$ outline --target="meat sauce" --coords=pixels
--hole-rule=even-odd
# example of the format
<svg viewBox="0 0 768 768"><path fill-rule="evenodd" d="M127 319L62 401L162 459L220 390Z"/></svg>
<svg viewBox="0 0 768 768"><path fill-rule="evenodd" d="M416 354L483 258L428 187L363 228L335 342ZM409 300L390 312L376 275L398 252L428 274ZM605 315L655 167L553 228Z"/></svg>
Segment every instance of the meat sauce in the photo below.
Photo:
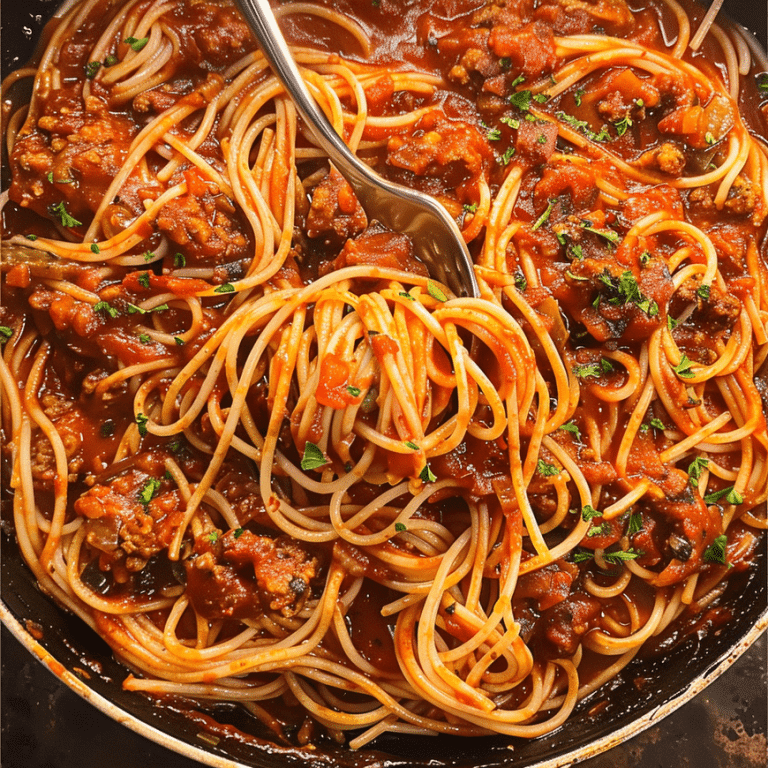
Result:
<svg viewBox="0 0 768 768"><path fill-rule="evenodd" d="M671 180L706 167L724 150L717 146L728 128L717 100L698 110L696 84L663 76L640 78L628 67L595 72L580 90L571 89L552 100L509 99L520 83L549 77L558 64L556 35L601 32L667 50L668 11L625 2L601 3L602 18L559 2L523 3L405 2L355 3L345 0L325 4L356 20L370 34L371 50L364 55L354 37L313 16L291 15L284 25L290 40L371 64L431 72L445 81L428 96L394 90L387 74L365 85L371 115L396 115L422 107L426 112L410 129L382 136L383 146L361 152L379 174L436 196L463 227L471 227L483 184L496 193L513 162L523 170L513 218L546 224L528 231L524 243L540 282L525 297L548 323L548 302L555 300L567 321L565 357L586 372L585 386L617 391L628 381L620 366L603 366L605 350L637 356L640 345L685 304L697 305L672 334L691 361L709 363L736 323L748 282L745 260L759 198L749 179L739 176L721 212L707 188L689 192L663 184L611 207L595 207L599 179L620 183L612 166L600 157L580 166L551 159L568 148L547 116L564 114L576 133L608 132L614 152ZM191 483L203 476L206 455L184 439L149 438L143 453L103 474L118 438L134 420L132 390L109 379L119 368L161 361L167 370L183 367L225 320L225 298L207 299L199 333L187 341L172 307L156 312L156 329L179 339L175 348L135 332L138 303L162 294L193 295L207 282L171 274L178 265L212 268L211 281L221 287L245 274L254 246L243 213L219 187L183 165L169 184L184 176L189 191L166 206L150 236L150 246L165 234L176 252L155 260L150 249L146 267L73 267L69 279L78 289L97 292L103 306L93 306L55 289L37 264L7 271L1 316L4 327L33 323L47 339L50 362L39 395L41 409L64 437L74 501L67 515L87 518L85 582L107 598L185 589L197 613L208 620L254 619L269 611L293 617L324 578L331 549L299 543L278 535L261 502L253 470L244 459L228 458L216 488L232 506L241 526L232 533L217 519L185 540L184 567L170 567L163 556L184 513L182 494L165 472L164 458L172 454ZM17 143L10 159L13 179L3 217L3 235L49 233L52 208L63 203L81 235L147 118L185 100L206 100L221 73L255 45L249 30L230 3L191 3L165 20L183 42L168 82L123 103L107 103L97 84L83 104L68 83L79 78L98 30L87 26L61 50L62 85L45 96L36 129ZM658 458L667 445L662 422L639 435L629 456L628 477L652 479L665 496L634 505L640 522L628 541L660 588L678 583L692 572L716 568L703 562L703 553L721 530L721 509L694 494L685 471ZM426 274L408 239L369 219L346 181L332 168L297 203L297 228L282 278L300 285L344 266L369 264ZM602 578L598 567L560 560L521 577L513 605L522 633L540 659L567 657L604 615L626 622L621 600L598 601L583 588L585 578ZM678 214L711 233L728 284L702 297L700 280L690 279L677 290L658 253L641 264L631 247L617 244L636 221L660 208ZM494 483L509 472L506 441L470 439L432 464L436 475L455 478L476 498L494 498ZM394 595L371 579L346 616L347 629L366 661L385 672L397 670L390 622L379 611ZM611 502L627 491L613 468L615 455L598 456L574 435L586 428L577 414L570 433L556 434L557 443ZM134 173L104 215L116 233L162 193L162 189ZM347 364L328 355L321 370L318 403L341 409L357 399ZM580 544L587 551L616 545L627 526L625 517L603 523ZM753 130L766 134L765 109L753 88L742 90L741 107ZM52 491L54 455L43 446L35 454L34 482L41 493ZM554 512L551 489L534 479L529 489L533 510L542 521ZM270 416L266 384L248 394L254 417L265 431ZM708 41L699 53L686 55L704 69L724 67L716 48ZM211 139L197 150L218 171L224 168L224 147ZM441 520L463 515L433 499L420 513ZM394 340L379 335L370 342L379 361L399 350ZM642 616L653 607L650 592L637 591L636 602ZM279 448L296 461L299 455L287 429ZM362 569L383 577L371 553ZM309 161L300 171L309 179L322 165ZM702 621L692 609L686 633ZM736 569L746 568L752 548L747 548ZM674 248L662 237L657 244L664 255ZM600 401L583 405L599 418ZM524 540L524 559L533 555L531 543ZM519 270L521 292L526 292L523 265ZM211 430L205 416L198 428Z"/></svg>

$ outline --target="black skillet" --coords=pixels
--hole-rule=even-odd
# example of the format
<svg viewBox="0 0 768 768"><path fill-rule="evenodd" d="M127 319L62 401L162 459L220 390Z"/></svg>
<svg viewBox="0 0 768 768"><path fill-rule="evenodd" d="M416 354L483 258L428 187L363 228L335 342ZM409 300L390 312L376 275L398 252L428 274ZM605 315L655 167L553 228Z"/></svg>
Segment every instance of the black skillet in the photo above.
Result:
<svg viewBox="0 0 768 768"><path fill-rule="evenodd" d="M719 630L701 639L693 636L660 658L633 663L609 686L583 702L563 728L539 740L525 741L499 737L476 739L382 736L375 743L376 749L354 753L325 744L314 750L275 746L251 719L232 706L206 710L216 722L232 726L250 736L237 736L235 730L209 728L211 722L188 716L184 702L159 708L150 698L121 690L126 670L114 660L107 645L77 619L60 609L39 591L12 538L8 497L2 503L2 557L0 618L21 643L77 693L110 717L140 734L195 761L220 768L271 768L337 766L341 768L388 766L490 768L494 766L557 768L594 756L644 730L692 698L727 669L753 643L768 624L768 538L763 538L757 566L746 580L731 585L742 593L735 616ZM27 61L42 27L58 5L57 0L30 0L2 9L2 62L4 74ZM766 8L753 5L753 0L726 0L725 7L731 16L752 29L765 46ZM104 744L104 766L117 768L122 761L110 745ZM100 738L83 724L83 738ZM765 696L758 684L754 696Z"/></svg>

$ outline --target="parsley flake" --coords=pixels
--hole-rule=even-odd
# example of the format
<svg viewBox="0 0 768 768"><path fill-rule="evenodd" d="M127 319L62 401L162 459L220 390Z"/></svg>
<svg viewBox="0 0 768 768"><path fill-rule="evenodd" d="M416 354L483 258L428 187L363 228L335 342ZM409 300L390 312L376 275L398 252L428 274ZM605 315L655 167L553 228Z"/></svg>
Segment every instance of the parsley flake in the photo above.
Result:
<svg viewBox="0 0 768 768"><path fill-rule="evenodd" d="M713 504L725 498L726 502L730 504L737 505L742 504L744 500L742 494L735 490L735 486L729 486L718 491L713 492L704 496L705 503L709 504Z"/></svg>
<svg viewBox="0 0 768 768"><path fill-rule="evenodd" d="M537 466L537 471L543 476L555 476L561 474L561 469L555 465L548 463L541 459L538 459Z"/></svg>
<svg viewBox="0 0 768 768"><path fill-rule="evenodd" d="M235 290L234 286L230 283L225 283L216 287L214 290L215 293L227 293L234 292Z"/></svg>
<svg viewBox="0 0 768 768"><path fill-rule="evenodd" d="M148 505L159 489L161 485L161 480L154 478L149 478L139 493L139 501L144 505Z"/></svg>
<svg viewBox="0 0 768 768"><path fill-rule="evenodd" d="M352 386L348 386L347 385L346 390L352 397L359 397L361 393L361 392L360 388Z"/></svg>
<svg viewBox="0 0 768 768"><path fill-rule="evenodd" d="M448 298L444 291L436 284L431 280L427 282L427 290L430 296L434 299L439 302L446 302Z"/></svg>
<svg viewBox="0 0 768 768"><path fill-rule="evenodd" d="M678 365L673 367L672 369L679 377L687 379L694 378L696 374L691 369L692 362L684 352Z"/></svg>
<svg viewBox="0 0 768 768"><path fill-rule="evenodd" d="M708 467L709 461L708 459L697 455L688 467L689 482L692 486L696 486L706 468Z"/></svg>
<svg viewBox="0 0 768 768"><path fill-rule="evenodd" d="M143 272L138 274L137 280L142 287L149 289L150 287L150 277L148 272Z"/></svg>
<svg viewBox="0 0 768 768"><path fill-rule="evenodd" d="M633 535L637 533L641 530L643 525L642 514L640 513L632 513L629 518L627 532L628 535Z"/></svg>
<svg viewBox="0 0 768 768"><path fill-rule="evenodd" d="M146 45L150 41L148 37L138 39L133 37L128 37L123 41L130 46L133 51L138 52L142 50Z"/></svg>
<svg viewBox="0 0 768 768"><path fill-rule="evenodd" d="M85 66L85 74L88 79L93 79L102 65L100 61L90 61Z"/></svg>
<svg viewBox="0 0 768 768"><path fill-rule="evenodd" d="M105 312L113 319L117 318L120 314L118 310L111 306L108 302L104 301L100 301L93 305L93 312Z"/></svg>
<svg viewBox="0 0 768 768"><path fill-rule="evenodd" d="M301 460L301 468L304 470L310 470L319 468L329 464L323 453L318 446L307 440L305 447L303 456Z"/></svg>
<svg viewBox="0 0 768 768"><path fill-rule="evenodd" d="M727 564L726 558L727 538L726 534L722 534L715 538L711 545L706 548L703 554L704 559L708 562L715 563L723 565Z"/></svg>
<svg viewBox="0 0 768 768"><path fill-rule="evenodd" d="M532 231L536 231L546 223L550 216L555 204L555 200L552 199L545 210L536 221L532 227Z"/></svg>
<svg viewBox="0 0 768 768"><path fill-rule="evenodd" d="M424 483L431 482L436 482L437 478L431 470L429 466L425 465L420 474L420 478Z"/></svg>
<svg viewBox="0 0 768 768"><path fill-rule="evenodd" d="M395 531L399 533L407 531L407 529L406 525L400 522L396 522L394 528L395 526Z"/></svg>
<svg viewBox="0 0 768 768"><path fill-rule="evenodd" d="M175 268L181 268L186 266L186 261L185 257L182 253L176 252L173 258L173 263Z"/></svg>
<svg viewBox="0 0 768 768"><path fill-rule="evenodd" d="M66 209L67 208L63 200L57 204L51 206L50 210L52 215L58 218L62 225L63 226L68 228L80 226L82 223L70 215Z"/></svg>
<svg viewBox="0 0 768 768"><path fill-rule="evenodd" d="M142 436L146 436L148 434L147 423L149 420L147 416L142 413L138 413L135 418L135 421L138 427L139 434Z"/></svg>

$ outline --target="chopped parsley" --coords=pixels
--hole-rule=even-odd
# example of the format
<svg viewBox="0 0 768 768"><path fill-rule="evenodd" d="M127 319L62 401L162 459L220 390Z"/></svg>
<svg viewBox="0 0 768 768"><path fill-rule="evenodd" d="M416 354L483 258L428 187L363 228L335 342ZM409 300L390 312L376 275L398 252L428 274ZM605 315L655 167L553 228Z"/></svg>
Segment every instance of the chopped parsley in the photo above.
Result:
<svg viewBox="0 0 768 768"><path fill-rule="evenodd" d="M556 112L555 117L565 123L591 140L597 142L605 142L609 137L607 129L603 127L598 135L590 129L588 124L585 120L580 120L573 116L561 111Z"/></svg>
<svg viewBox="0 0 768 768"><path fill-rule="evenodd" d="M586 231L590 232L603 238L613 245L618 245L621 241L621 236L612 230L605 228L595 228L590 221L584 220L582 223L582 228Z"/></svg>
<svg viewBox="0 0 768 768"><path fill-rule="evenodd" d="M70 215L66 209L65 201L62 201L57 204L51 206L50 210L52 215L58 218L62 225L63 226L68 228L80 226L82 223Z"/></svg>
<svg viewBox="0 0 768 768"><path fill-rule="evenodd" d="M603 552L603 559L607 564L616 565L622 562L632 560L639 557L644 553L631 549L625 551L620 550L609 552ZM574 554L573 559L575 563L585 562L593 559L594 554L590 552L581 551Z"/></svg>
<svg viewBox="0 0 768 768"><path fill-rule="evenodd" d="M415 451L419 451L419 446L415 443L412 441L404 441L404 445L410 449Z"/></svg>
<svg viewBox="0 0 768 768"><path fill-rule="evenodd" d="M595 509L590 505L586 505L582 507L581 516L584 521L588 521L597 517L602 517L602 512Z"/></svg>
<svg viewBox="0 0 768 768"><path fill-rule="evenodd" d="M308 440L305 445L304 454L301 460L301 468L304 470L310 470L319 468L329 464L323 453L318 446Z"/></svg>
<svg viewBox="0 0 768 768"><path fill-rule="evenodd" d="M148 334L144 333L141 333L138 338L141 344L146 345L150 343L151 339L151 338Z"/></svg>
<svg viewBox="0 0 768 768"><path fill-rule="evenodd" d="M514 88L521 84L525 82L525 77L521 74L511 83L511 87Z"/></svg>
<svg viewBox="0 0 768 768"><path fill-rule="evenodd" d="M727 538L726 534L722 534L715 538L711 545L706 548L703 554L704 559L708 562L715 563L723 565L727 564L726 558Z"/></svg>
<svg viewBox="0 0 768 768"><path fill-rule="evenodd" d="M532 95L530 90L522 90L512 94L509 98L509 102L518 109L525 112L529 111L531 104L531 99Z"/></svg>
<svg viewBox="0 0 768 768"><path fill-rule="evenodd" d="M500 158L496 158L498 163L504 166L508 165L514 155L516 150L514 146L510 146L505 151Z"/></svg>
<svg viewBox="0 0 768 768"><path fill-rule="evenodd" d="M27 237L25 238L31 241L34 241L38 239L38 236L33 234L28 234L24 236Z"/></svg>
<svg viewBox="0 0 768 768"><path fill-rule="evenodd" d="M623 136L629 128L633 125L633 121L628 114L623 119L619 120L615 125L616 130L619 137Z"/></svg>
<svg viewBox="0 0 768 768"><path fill-rule="evenodd" d="M737 491L736 491L734 486L729 486L718 491L713 492L704 496L705 503L709 504L713 504L724 498L728 504L739 505L743 503L744 499L742 495Z"/></svg>
<svg viewBox="0 0 768 768"><path fill-rule="evenodd" d="M471 204L464 204L463 208L465 212L470 213L474 213L477 211L478 205L477 203L473 203Z"/></svg>
<svg viewBox="0 0 768 768"><path fill-rule="evenodd" d="M174 267L179 268L186 266L186 261L185 257L182 253L178 252L173 256L173 261Z"/></svg>
<svg viewBox="0 0 768 768"><path fill-rule="evenodd" d="M239 539L240 535L241 537L244 532L244 530L241 526L233 531L233 535L234 539Z"/></svg>
<svg viewBox="0 0 768 768"><path fill-rule="evenodd" d="M430 296L434 299L439 302L446 302L448 298L444 291L436 284L431 280L427 282L427 290Z"/></svg>
<svg viewBox="0 0 768 768"><path fill-rule="evenodd" d="M561 469L554 465L546 462L542 459L538 459L537 466L537 471L543 476L555 476L561 474Z"/></svg>
<svg viewBox="0 0 768 768"><path fill-rule="evenodd" d="M497 141L501 139L501 131L497 127L492 129L488 129L487 133L487 137L489 141Z"/></svg>
<svg viewBox="0 0 768 768"><path fill-rule="evenodd" d="M0 343L4 343L11 338L14 332L11 327L5 326L0 325Z"/></svg>
<svg viewBox="0 0 768 768"><path fill-rule="evenodd" d="M212 544L216 544L219 538L219 532L217 531L213 531L208 534L208 541Z"/></svg>
<svg viewBox="0 0 768 768"><path fill-rule="evenodd" d="M528 284L526 279L522 272L516 272L514 276L514 284L517 290L522 292L526 290Z"/></svg>
<svg viewBox="0 0 768 768"><path fill-rule="evenodd" d="M663 431L667 428L662 421L655 417L650 420L650 426L658 430Z"/></svg>
<svg viewBox="0 0 768 768"><path fill-rule="evenodd" d="M555 200L552 199L543 213L541 214L532 227L532 231L536 231L546 223L550 216L555 204Z"/></svg>
<svg viewBox="0 0 768 768"><path fill-rule="evenodd" d="M679 321L671 316L669 314L667 317L667 326L669 330L672 330L676 328L679 323Z"/></svg>
<svg viewBox="0 0 768 768"><path fill-rule="evenodd" d="M611 527L608 522L604 522L598 525L592 526L587 532L587 537L603 536L609 534L611 531Z"/></svg>
<svg viewBox="0 0 768 768"><path fill-rule="evenodd" d="M161 486L161 480L154 478L149 478L139 493L139 500L145 506L149 504Z"/></svg>
<svg viewBox="0 0 768 768"><path fill-rule="evenodd" d="M110 54L105 57L104 63L104 67L110 67L116 65L119 60L114 54Z"/></svg>
<svg viewBox="0 0 768 768"><path fill-rule="evenodd" d="M137 280L142 287L149 289L150 287L150 277L148 272L143 272L138 274Z"/></svg>
<svg viewBox="0 0 768 768"><path fill-rule="evenodd" d="M230 283L225 283L216 287L214 290L215 293L227 293L234 292L235 290L234 286Z"/></svg>
<svg viewBox="0 0 768 768"><path fill-rule="evenodd" d="M425 465L420 474L420 478L424 483L431 482L436 482L437 478L431 470L429 466Z"/></svg>
<svg viewBox="0 0 768 768"><path fill-rule="evenodd" d="M95 254L99 254L100 253L100 249L97 243L92 243L90 246L90 250Z"/></svg>
<svg viewBox="0 0 768 768"><path fill-rule="evenodd" d="M706 468L708 467L709 461L708 459L697 455L688 467L689 482L692 486L696 486Z"/></svg>
<svg viewBox="0 0 768 768"><path fill-rule="evenodd" d="M646 265L650 262L651 255L648 251L644 251L640 254L639 261L642 266Z"/></svg>
<svg viewBox="0 0 768 768"><path fill-rule="evenodd" d="M175 343L179 346L184 346L185 342L181 337L175 335L174 339Z"/></svg>
<svg viewBox="0 0 768 768"><path fill-rule="evenodd" d="M401 297L406 299L410 301L415 301L415 297L410 294L411 293L405 292L400 292L398 295Z"/></svg>
<svg viewBox="0 0 768 768"><path fill-rule="evenodd" d="M93 79L102 65L100 61L90 61L85 66L85 74L88 79Z"/></svg>
<svg viewBox="0 0 768 768"><path fill-rule="evenodd" d="M105 438L114 435L115 431L115 423L111 419L106 421L101 425L100 430L100 435Z"/></svg>
<svg viewBox="0 0 768 768"><path fill-rule="evenodd" d="M695 373L691 369L692 362L684 352L678 365L673 367L672 369L679 377L689 379L695 377Z"/></svg>
<svg viewBox="0 0 768 768"><path fill-rule="evenodd" d="M110 316L113 319L118 317L120 313L117 309L111 306L108 302L104 301L98 301L93 307L93 312L104 312Z"/></svg>
<svg viewBox="0 0 768 768"><path fill-rule="evenodd" d="M578 426L572 421L564 424L559 427L559 429L573 434L576 440L580 440L581 436L580 430Z"/></svg>
<svg viewBox="0 0 768 768"><path fill-rule="evenodd" d="M406 525L400 522L396 522L394 528L395 526L395 531L399 533L407 531L407 529Z"/></svg>
<svg viewBox="0 0 768 768"><path fill-rule="evenodd" d="M152 261L155 257L155 253L150 251L148 251L143 254L144 262L148 262Z"/></svg>
<svg viewBox="0 0 768 768"><path fill-rule="evenodd" d="M534 94L532 99L538 103L543 104L550 100L550 96L544 93Z"/></svg>
<svg viewBox="0 0 768 768"><path fill-rule="evenodd" d="M606 358L601 358L600 362L592 363L578 364L573 367L572 371L576 376L580 378L595 377L600 378L603 374L613 372L613 365Z"/></svg>
<svg viewBox="0 0 768 768"><path fill-rule="evenodd" d="M133 51L138 52L142 50L146 45L150 38L146 37L138 39L133 37L128 37L123 41L130 46Z"/></svg>
<svg viewBox="0 0 768 768"><path fill-rule="evenodd" d="M520 121L517 119L505 116L500 118L500 122L507 125L511 128L516 130L520 128Z"/></svg>
<svg viewBox="0 0 768 768"><path fill-rule="evenodd" d="M353 397L357 397L361 394L361 390L357 387L352 386L348 386L347 385L346 390L350 396L351 395Z"/></svg>
<svg viewBox="0 0 768 768"><path fill-rule="evenodd" d="M637 282L631 271L627 270L623 272L621 276L617 278L609 273L607 269L598 277L607 289L608 295L606 299L611 305L622 306L628 303L634 304L650 318L659 314L659 307L655 300L650 299L641 293Z"/></svg>
<svg viewBox="0 0 768 768"><path fill-rule="evenodd" d="M701 284L698 288L696 292L698 297L702 299L703 301L708 302L710 298L711 290L711 285Z"/></svg>
<svg viewBox="0 0 768 768"><path fill-rule="evenodd" d="M146 436L148 434L147 423L149 419L146 415L140 413L136 415L135 420L138 427L139 434L142 436Z"/></svg>
<svg viewBox="0 0 768 768"><path fill-rule="evenodd" d="M582 103L582 99L586 92L584 88L579 88L573 93L575 103L577 107L580 107Z"/></svg>
<svg viewBox="0 0 768 768"><path fill-rule="evenodd" d="M502 71L510 69L511 64L511 59L508 57L501 57L499 60L499 65Z"/></svg>
<svg viewBox="0 0 768 768"><path fill-rule="evenodd" d="M643 525L642 514L638 512L630 515L628 523L627 534L632 535L637 533L641 530Z"/></svg>

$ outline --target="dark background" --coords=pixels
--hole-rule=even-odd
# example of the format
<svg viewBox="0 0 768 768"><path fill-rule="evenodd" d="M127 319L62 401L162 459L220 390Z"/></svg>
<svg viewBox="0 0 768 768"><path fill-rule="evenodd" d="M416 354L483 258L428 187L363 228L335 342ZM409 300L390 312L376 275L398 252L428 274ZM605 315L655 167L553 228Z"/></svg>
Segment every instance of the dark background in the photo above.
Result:
<svg viewBox="0 0 768 768"><path fill-rule="evenodd" d="M3 626L0 647L2 674L0 681L2 732L0 759L3 768L194 768L197 764L148 741L110 719L74 694L30 655ZM634 739L582 764L586 768L613 768L617 766L647 768L764 768L768 762L768 646L765 635L723 676L692 701L660 723ZM3 74L25 62L47 16L58 4L58 0L14 0L10 8L7 0L2 11L1 45ZM765 45L768 0L726 0L725 9L756 32Z"/></svg>

